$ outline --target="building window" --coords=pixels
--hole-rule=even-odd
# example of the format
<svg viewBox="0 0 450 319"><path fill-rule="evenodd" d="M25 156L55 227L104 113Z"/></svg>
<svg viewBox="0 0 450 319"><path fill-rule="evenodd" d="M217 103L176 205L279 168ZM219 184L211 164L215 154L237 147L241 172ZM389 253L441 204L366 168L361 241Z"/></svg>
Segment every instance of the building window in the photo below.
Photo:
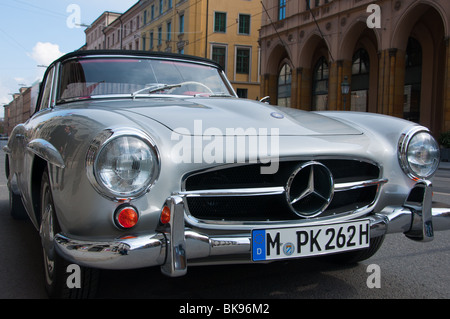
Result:
<svg viewBox="0 0 450 319"><path fill-rule="evenodd" d="M144 33L144 36L142 38L142 50L144 50L145 52L146 48L146 37Z"/></svg>
<svg viewBox="0 0 450 319"><path fill-rule="evenodd" d="M352 65L351 97L351 111L365 112L367 111L368 99L368 94L370 78L369 74L370 70L370 61L368 53L365 49L358 49L353 56Z"/></svg>
<svg viewBox="0 0 450 319"><path fill-rule="evenodd" d="M236 73L245 74L249 74L250 66L250 49L248 48L238 48L236 52Z"/></svg>
<svg viewBox="0 0 450 319"><path fill-rule="evenodd" d="M419 123L420 119L420 102L421 98L422 68L423 51L419 42L415 38L409 37L406 52L406 60L404 96L404 104L403 117L408 120Z"/></svg>
<svg viewBox="0 0 450 319"><path fill-rule="evenodd" d="M316 111L327 110L328 102L328 89L329 69L328 64L325 57L321 57L317 62L314 68L313 79L312 105L312 110Z"/></svg>
<svg viewBox="0 0 450 319"><path fill-rule="evenodd" d="M225 33L226 31L226 13L222 12L215 12L214 28L214 32L221 32Z"/></svg>
<svg viewBox="0 0 450 319"><path fill-rule="evenodd" d="M352 75L360 75L369 73L370 65L369 57L367 51L364 49L360 49L354 54L353 58L352 69Z"/></svg>
<svg viewBox="0 0 450 319"><path fill-rule="evenodd" d="M238 88L237 88L236 92L239 98L248 98L248 89Z"/></svg>
<svg viewBox="0 0 450 319"><path fill-rule="evenodd" d="M286 18L286 0L279 0L279 20L282 20Z"/></svg>
<svg viewBox="0 0 450 319"><path fill-rule="evenodd" d="M239 34L243 34L248 35L250 34L250 15L244 14L239 14L239 26L238 31L239 29Z"/></svg>
<svg viewBox="0 0 450 319"><path fill-rule="evenodd" d="M290 107L291 105L291 90L292 74L292 70L290 66L286 63L282 67L279 73L278 78L278 97L277 104L281 106Z"/></svg>
<svg viewBox="0 0 450 319"><path fill-rule="evenodd" d="M179 32L180 34L184 33L184 15L180 15L179 20Z"/></svg>
<svg viewBox="0 0 450 319"><path fill-rule="evenodd" d="M151 13L150 15L151 21L154 20L155 16L155 7L153 4L151 7Z"/></svg>
<svg viewBox="0 0 450 319"><path fill-rule="evenodd" d="M145 10L143 14L143 22L145 26L147 23L147 11Z"/></svg>
<svg viewBox="0 0 450 319"><path fill-rule="evenodd" d="M150 32L150 41L149 46L150 44L150 50L153 50L154 46L154 32Z"/></svg>
<svg viewBox="0 0 450 319"><path fill-rule="evenodd" d="M226 69L226 47L224 46L218 46L214 45L212 49L212 60L219 64L225 71Z"/></svg>
<svg viewBox="0 0 450 319"><path fill-rule="evenodd" d="M159 3L159 14L162 15L163 11L163 0L160 0Z"/></svg>

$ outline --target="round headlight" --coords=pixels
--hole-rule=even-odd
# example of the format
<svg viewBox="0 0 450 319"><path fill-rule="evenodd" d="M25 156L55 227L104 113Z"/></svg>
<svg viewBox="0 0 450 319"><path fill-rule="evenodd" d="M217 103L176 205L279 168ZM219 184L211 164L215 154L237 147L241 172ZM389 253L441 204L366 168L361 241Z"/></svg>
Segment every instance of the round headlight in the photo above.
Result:
<svg viewBox="0 0 450 319"><path fill-rule="evenodd" d="M111 134L101 134L92 144L88 154L87 161L88 175L94 187L103 195L116 198L134 198L140 196L147 191L156 179L159 171L159 161L157 151L154 145L148 137L142 134L137 134L137 132L111 132Z"/></svg>
<svg viewBox="0 0 450 319"><path fill-rule="evenodd" d="M428 131L420 130L417 129L403 136L400 142L400 158L403 169L407 175L413 178L429 178L435 173L439 165L440 155L439 146L435 139L430 134Z"/></svg>

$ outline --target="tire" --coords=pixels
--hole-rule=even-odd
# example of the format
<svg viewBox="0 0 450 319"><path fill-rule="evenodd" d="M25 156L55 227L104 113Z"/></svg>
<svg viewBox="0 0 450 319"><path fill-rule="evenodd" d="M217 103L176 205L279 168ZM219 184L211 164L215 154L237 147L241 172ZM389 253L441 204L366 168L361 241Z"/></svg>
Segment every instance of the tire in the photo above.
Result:
<svg viewBox="0 0 450 319"><path fill-rule="evenodd" d="M347 264L352 264L360 262L370 258L378 251L384 241L385 235L373 238L370 239L370 244L369 248L361 249L353 251L327 256L328 260L336 263Z"/></svg>
<svg viewBox="0 0 450 319"><path fill-rule="evenodd" d="M70 263L57 254L53 238L60 230L55 210L49 179L47 168L43 174L41 183L40 202L40 212L41 216L40 235L43 252L45 288L50 298L81 299L94 297L97 287L99 274L99 270L80 266ZM73 287L73 278L72 274L79 276L76 282L80 284L80 287ZM69 265L76 265L75 270L69 269Z"/></svg>
<svg viewBox="0 0 450 319"><path fill-rule="evenodd" d="M26 211L21 200L21 199L20 195L15 195L9 188L9 211L12 218L16 220L24 220L28 218L27 212Z"/></svg>

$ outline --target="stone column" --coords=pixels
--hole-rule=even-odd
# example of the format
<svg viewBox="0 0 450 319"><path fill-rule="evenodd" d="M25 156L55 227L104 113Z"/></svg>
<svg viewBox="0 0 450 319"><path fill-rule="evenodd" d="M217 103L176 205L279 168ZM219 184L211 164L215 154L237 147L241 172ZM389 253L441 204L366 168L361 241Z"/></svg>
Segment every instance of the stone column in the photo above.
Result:
<svg viewBox="0 0 450 319"><path fill-rule="evenodd" d="M446 132L450 130L450 44L449 46L450 38L448 37L447 37L445 42L446 48L445 47L446 52L445 57L445 67L444 71L445 73L445 77L444 82L445 80L444 89L445 91L443 113L443 132Z"/></svg>

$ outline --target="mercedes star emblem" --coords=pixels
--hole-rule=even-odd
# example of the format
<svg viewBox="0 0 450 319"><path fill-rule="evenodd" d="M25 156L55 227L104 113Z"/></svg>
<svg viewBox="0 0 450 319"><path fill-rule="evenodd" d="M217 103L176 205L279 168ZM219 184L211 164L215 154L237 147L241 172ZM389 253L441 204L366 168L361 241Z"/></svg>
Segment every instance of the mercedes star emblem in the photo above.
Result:
<svg viewBox="0 0 450 319"><path fill-rule="evenodd" d="M291 174L286 185L286 195L289 206L298 216L305 218L315 217L321 214L329 205L333 196L334 190L334 183L332 175L329 169L324 165L318 162L312 161L304 163Z"/></svg>

